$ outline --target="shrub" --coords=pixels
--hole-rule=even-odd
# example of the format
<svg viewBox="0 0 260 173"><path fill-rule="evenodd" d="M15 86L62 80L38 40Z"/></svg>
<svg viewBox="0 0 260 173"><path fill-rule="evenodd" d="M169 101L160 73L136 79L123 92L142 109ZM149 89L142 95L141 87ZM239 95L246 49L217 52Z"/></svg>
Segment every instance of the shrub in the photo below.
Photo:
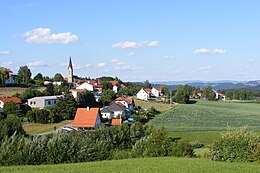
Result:
<svg viewBox="0 0 260 173"><path fill-rule="evenodd" d="M221 138L215 141L214 141L213 145L211 149L211 159L215 161L228 161L232 162L237 161L235 162L245 161L243 162L260 160L259 157L259 152L260 138L256 136L253 132L249 131L244 128L240 128L240 129L231 130L229 129L223 134Z"/></svg>

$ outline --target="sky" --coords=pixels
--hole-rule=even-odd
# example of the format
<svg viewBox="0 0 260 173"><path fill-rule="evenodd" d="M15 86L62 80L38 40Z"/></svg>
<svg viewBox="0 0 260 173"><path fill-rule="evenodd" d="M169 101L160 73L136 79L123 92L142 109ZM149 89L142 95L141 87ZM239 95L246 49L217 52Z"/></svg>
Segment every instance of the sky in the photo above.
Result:
<svg viewBox="0 0 260 173"><path fill-rule="evenodd" d="M39 73L51 77L60 72L66 78L69 57L73 58L74 74L83 77L89 77L94 78L104 76L115 76L124 81L167 81L200 80L214 81L219 80L235 80L240 81L260 79L260 0L254 0L170 0L94 0L54 0L14 0L10 1L0 0L0 66L8 68L17 73L19 67L27 65L32 70L32 77Z"/></svg>

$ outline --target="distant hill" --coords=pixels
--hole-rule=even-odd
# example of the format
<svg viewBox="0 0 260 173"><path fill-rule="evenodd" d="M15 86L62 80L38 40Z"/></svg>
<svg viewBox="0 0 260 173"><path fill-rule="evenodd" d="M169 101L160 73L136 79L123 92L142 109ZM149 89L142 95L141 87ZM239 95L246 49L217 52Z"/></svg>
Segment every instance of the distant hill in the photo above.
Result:
<svg viewBox="0 0 260 173"><path fill-rule="evenodd" d="M202 81L196 80L198 81L175 81L157 82L152 82L153 85L156 86L164 85L168 87L169 88L176 88L177 85L184 85L186 84L191 86L203 88L207 87L211 87L216 90L231 89L248 89L253 90L260 91L260 80L250 81L233 81L229 80L217 81Z"/></svg>

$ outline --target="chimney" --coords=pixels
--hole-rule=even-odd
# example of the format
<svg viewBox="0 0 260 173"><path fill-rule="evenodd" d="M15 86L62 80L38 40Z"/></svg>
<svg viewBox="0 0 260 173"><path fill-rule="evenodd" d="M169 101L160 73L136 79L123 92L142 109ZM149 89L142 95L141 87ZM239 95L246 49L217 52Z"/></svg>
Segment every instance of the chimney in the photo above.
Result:
<svg viewBox="0 0 260 173"><path fill-rule="evenodd" d="M91 110L89 109L91 108L87 107L87 111Z"/></svg>

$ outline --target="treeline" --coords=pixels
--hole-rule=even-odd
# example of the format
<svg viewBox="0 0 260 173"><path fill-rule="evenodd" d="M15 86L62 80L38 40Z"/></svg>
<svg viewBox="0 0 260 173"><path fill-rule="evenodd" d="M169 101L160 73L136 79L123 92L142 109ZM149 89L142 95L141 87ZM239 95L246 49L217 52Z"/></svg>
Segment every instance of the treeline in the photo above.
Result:
<svg viewBox="0 0 260 173"><path fill-rule="evenodd" d="M239 89L235 90L221 90L220 92L226 95L227 99L230 100L259 100L260 98L260 93L259 91L255 91L247 89Z"/></svg>
<svg viewBox="0 0 260 173"><path fill-rule="evenodd" d="M111 127L110 128L102 127L94 131L90 131L70 133L60 133L47 136L26 137L16 134L12 135L10 138L6 137L1 141L0 150L0 165L32 165L47 164L70 163L117 159L122 159L144 157L178 156L177 157L185 156L192 157L194 156L193 147L188 143L175 140L167 137L167 132L163 129L157 129L150 127L144 127L140 124L133 124L130 126L123 124L124 125Z"/></svg>

